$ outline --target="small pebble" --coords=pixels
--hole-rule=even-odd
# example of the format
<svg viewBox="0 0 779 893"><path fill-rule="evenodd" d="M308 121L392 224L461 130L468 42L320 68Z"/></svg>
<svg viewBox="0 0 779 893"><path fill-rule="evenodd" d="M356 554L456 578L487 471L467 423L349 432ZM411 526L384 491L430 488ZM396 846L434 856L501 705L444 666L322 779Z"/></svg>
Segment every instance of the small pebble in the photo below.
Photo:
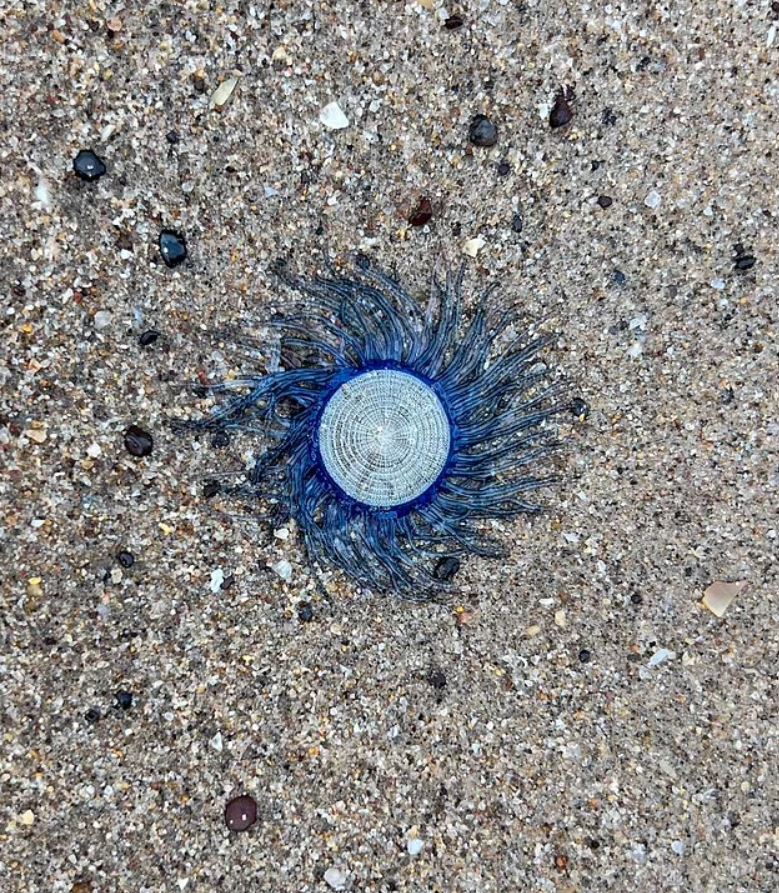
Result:
<svg viewBox="0 0 779 893"><path fill-rule="evenodd" d="M224 571L220 568L216 568L211 573L209 587L211 592L215 594L219 592L224 582Z"/></svg>
<svg viewBox="0 0 779 893"><path fill-rule="evenodd" d="M219 492L220 488L218 481L211 480L206 482L203 488L203 494L204 498L209 499L214 497Z"/></svg>
<svg viewBox="0 0 779 893"><path fill-rule="evenodd" d="M444 28L448 30L455 30L460 28L463 26L464 22L463 18L459 15L450 15L444 22Z"/></svg>
<svg viewBox="0 0 779 893"><path fill-rule="evenodd" d="M346 875L338 869L334 867L329 867L324 874L324 880L331 888L337 891L343 890L345 888L347 880Z"/></svg>
<svg viewBox="0 0 779 893"><path fill-rule="evenodd" d="M468 134L469 140L472 144L481 147L490 147L496 144L498 140L498 131L496 126L483 114L478 114L473 117L469 126L469 130Z"/></svg>
<svg viewBox="0 0 779 893"><path fill-rule="evenodd" d="M303 601L298 604L297 611L297 615L300 622L307 623L312 621L314 617L314 612L310 603L306 601Z"/></svg>
<svg viewBox="0 0 779 893"><path fill-rule="evenodd" d="M441 690L447 686L447 678L443 671L439 669L435 669L430 671L427 676L427 681L434 689Z"/></svg>
<svg viewBox="0 0 779 893"><path fill-rule="evenodd" d="M572 415L579 419L583 419L587 417L589 413L589 407L585 400L580 397L576 397L570 402L569 409Z"/></svg>
<svg viewBox="0 0 779 893"><path fill-rule="evenodd" d="M99 709L95 707L90 707L83 716L88 723L93 724L100 720L101 716Z"/></svg>
<svg viewBox="0 0 779 893"><path fill-rule="evenodd" d="M433 571L433 576L436 580L445 581L450 581L460 569L460 562L458 558L454 556L445 556L438 560Z"/></svg>
<svg viewBox="0 0 779 893"><path fill-rule="evenodd" d="M19 824L25 827L30 827L34 824L35 820L35 815L33 811L28 809L19 815L18 820Z"/></svg>
<svg viewBox="0 0 779 893"><path fill-rule="evenodd" d="M285 558L273 565L273 569L278 576L285 582L289 583L292 578L292 565Z"/></svg>
<svg viewBox="0 0 779 893"><path fill-rule="evenodd" d="M227 102L230 98L238 82L238 78L229 78L220 84L211 96L209 100L209 110L220 110Z"/></svg>
<svg viewBox="0 0 779 893"><path fill-rule="evenodd" d="M635 605L641 605L643 602L643 598L642 594L638 592L631 593L631 603Z"/></svg>
<svg viewBox="0 0 779 893"><path fill-rule="evenodd" d="M407 841L407 852L412 857L418 856L422 851L424 847L424 841L419 838L412 838Z"/></svg>
<svg viewBox="0 0 779 893"><path fill-rule="evenodd" d="M662 201L661 195L655 190L651 190L644 199L644 204L652 210L656 210L660 205Z"/></svg>
<svg viewBox="0 0 779 893"><path fill-rule="evenodd" d="M578 657L580 662L584 663L588 663L591 659L591 652L585 648L580 650Z"/></svg>
<svg viewBox="0 0 779 893"><path fill-rule="evenodd" d="M516 211L513 215L511 224L511 228L513 232L517 233L521 233L523 229L523 218L520 212Z"/></svg>
<svg viewBox="0 0 779 893"><path fill-rule="evenodd" d="M133 566L135 559L134 555L129 550L122 550L117 553L116 558L121 567L127 569Z"/></svg>
<svg viewBox="0 0 779 893"><path fill-rule="evenodd" d="M616 269L613 271L612 278L616 285L621 286L625 284L627 280L626 276L620 269Z"/></svg>
<svg viewBox="0 0 779 893"><path fill-rule="evenodd" d="M756 256L749 254L740 254L735 258L734 265L737 270L742 271L746 271L752 268L756 262Z"/></svg>
<svg viewBox="0 0 779 893"><path fill-rule="evenodd" d="M504 159L497 164L497 174L502 177L511 174L511 166L509 162Z"/></svg>
<svg viewBox="0 0 779 893"><path fill-rule="evenodd" d="M133 696L131 692L126 690L118 690L115 695L116 707L123 710L127 710L131 708L133 703Z"/></svg>
<svg viewBox="0 0 779 893"><path fill-rule="evenodd" d="M238 832L246 830L256 822L257 818L257 805L255 800L251 796L243 795L232 799L226 804L224 816L226 825L230 830Z"/></svg>
<svg viewBox="0 0 779 893"><path fill-rule="evenodd" d="M174 145L180 142L181 138L177 131L171 129L166 135L166 139L169 144Z"/></svg>
<svg viewBox="0 0 779 893"><path fill-rule="evenodd" d="M606 195L600 195L597 200L598 205L603 209L609 208L613 203L613 199Z"/></svg>
<svg viewBox="0 0 779 893"><path fill-rule="evenodd" d="M334 101L324 106L319 113L319 119L322 124L329 129L334 130L338 130L343 129L349 126L350 122L338 103Z"/></svg>
<svg viewBox="0 0 779 893"><path fill-rule="evenodd" d="M148 432L134 424L128 427L124 434L124 445L128 452L135 457L142 458L149 456L152 452L153 448L153 438Z"/></svg>
<svg viewBox="0 0 779 893"><path fill-rule="evenodd" d="M472 258L475 258L486 243L485 240L479 237L475 237L465 241L462 247L463 253Z"/></svg>
<svg viewBox="0 0 779 893"><path fill-rule="evenodd" d="M78 177L87 182L91 182L97 180L105 174L107 169L105 164L102 159L91 150L80 150L73 160L73 168Z"/></svg>
<svg viewBox="0 0 779 893"><path fill-rule="evenodd" d="M159 249L164 262L169 267L175 267L183 263L187 256L187 248L185 238L174 231L168 230L163 230L159 236Z"/></svg>
<svg viewBox="0 0 779 893"><path fill-rule="evenodd" d="M549 124L552 129L557 129L565 126L570 123L573 118L573 112L562 89L557 95L553 106L549 115Z"/></svg>
<svg viewBox="0 0 779 893"><path fill-rule="evenodd" d="M106 310L101 310L96 312L93 318L93 322L96 330L100 331L106 328L111 324L112 318L112 314Z"/></svg>
<svg viewBox="0 0 779 893"><path fill-rule="evenodd" d="M432 217L433 211L431 200L427 197L423 196L418 201L408 218L409 224L416 227L421 227L428 223Z"/></svg>
<svg viewBox="0 0 779 893"><path fill-rule="evenodd" d="M746 581L729 582L717 581L707 587L702 600L702 604L717 617L722 618L733 600L747 585Z"/></svg>
<svg viewBox="0 0 779 893"><path fill-rule="evenodd" d="M138 338L140 346L145 347L149 346L157 341L160 336L159 332L155 330L145 330Z"/></svg>
<svg viewBox="0 0 779 893"><path fill-rule="evenodd" d="M675 652L665 648L659 648L652 656L648 662L647 666L651 668L661 665L669 660L673 660L676 656Z"/></svg>

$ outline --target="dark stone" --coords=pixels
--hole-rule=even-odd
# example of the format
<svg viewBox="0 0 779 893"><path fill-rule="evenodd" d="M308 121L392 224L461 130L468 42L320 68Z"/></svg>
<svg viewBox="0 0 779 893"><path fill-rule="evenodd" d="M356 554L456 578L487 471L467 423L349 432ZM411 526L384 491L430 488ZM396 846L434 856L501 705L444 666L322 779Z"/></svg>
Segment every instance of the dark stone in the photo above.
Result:
<svg viewBox="0 0 779 893"><path fill-rule="evenodd" d="M105 164L102 159L91 150L80 150L73 161L73 168L78 177L84 181L91 182L98 179L105 174L107 169Z"/></svg>
<svg viewBox="0 0 779 893"><path fill-rule="evenodd" d="M416 227L421 227L428 223L432 217L433 211L431 200L427 197L423 196L418 201L408 218L409 224Z"/></svg>
<svg viewBox="0 0 779 893"><path fill-rule="evenodd" d="M549 116L549 124L552 129L557 129L565 126L570 123L573 117L573 112L562 90L557 95L555 102Z"/></svg>
<svg viewBox="0 0 779 893"><path fill-rule="evenodd" d="M120 690L115 693L116 706L120 709L125 710L131 709L133 702L133 696L131 692L126 690Z"/></svg>
<svg viewBox="0 0 779 893"><path fill-rule="evenodd" d="M194 88L196 92L201 94L206 91L207 85L205 78L203 76L196 73L193 73L191 77L191 81Z"/></svg>
<svg viewBox="0 0 779 893"><path fill-rule="evenodd" d="M469 128L469 141L474 145L481 147L490 147L496 144L498 139L498 131L496 126L483 114L477 114L472 119Z"/></svg>
<svg viewBox="0 0 779 893"><path fill-rule="evenodd" d="M213 498L214 496L218 494L220 490L219 482L212 480L206 482L203 488L203 496L207 499Z"/></svg>
<svg viewBox="0 0 779 893"><path fill-rule="evenodd" d="M613 199L610 197L605 195L601 195L597 200L598 205L603 209L609 208L613 203Z"/></svg>
<svg viewBox="0 0 779 893"><path fill-rule="evenodd" d="M160 233L159 240L159 249L164 262L169 267L175 267L183 263L187 256L187 248L185 238L173 231L169 230L164 230Z"/></svg>
<svg viewBox="0 0 779 893"><path fill-rule="evenodd" d="M522 216L520 212L515 212L512 217L511 228L513 232L517 233L521 233L523 229L523 220Z"/></svg>
<svg viewBox="0 0 779 893"><path fill-rule="evenodd" d="M230 589L235 583L236 577L232 574L223 579L222 583L220 584L220 588L222 591L226 591Z"/></svg>
<svg viewBox="0 0 779 893"><path fill-rule="evenodd" d="M612 126L616 123L617 119L616 115L611 107L606 107L602 113L602 120L604 124L608 126Z"/></svg>
<svg viewBox="0 0 779 893"><path fill-rule="evenodd" d="M580 662L585 663L589 662L591 658L591 652L587 649L581 649L579 653L579 658Z"/></svg>
<svg viewBox="0 0 779 893"><path fill-rule="evenodd" d="M497 174L502 177L511 174L511 166L509 162L505 159L500 161L497 167Z"/></svg>
<svg viewBox="0 0 779 893"><path fill-rule="evenodd" d="M83 716L88 723L93 724L99 721L101 717L101 713L99 709L95 707L90 707Z"/></svg>
<svg viewBox="0 0 779 893"><path fill-rule="evenodd" d="M441 669L430 670L427 676L427 681L434 689L441 690L447 686L447 678Z"/></svg>
<svg viewBox="0 0 779 893"><path fill-rule="evenodd" d="M459 570L460 566L460 560L453 556L445 556L438 561L433 571L433 577L437 580L445 582L450 581Z"/></svg>
<svg viewBox="0 0 779 893"><path fill-rule="evenodd" d="M145 330L138 338L140 346L145 347L149 346L158 340L160 333L155 330Z"/></svg>
<svg viewBox="0 0 779 893"><path fill-rule="evenodd" d="M298 604L297 611L298 619L302 622L307 623L312 621L314 617L314 612L310 602L303 601Z"/></svg>
<svg viewBox="0 0 779 893"><path fill-rule="evenodd" d="M122 550L116 556L117 560L121 567L127 569L133 566L135 559L134 555L130 552L126 550Z"/></svg>
<svg viewBox="0 0 779 893"><path fill-rule="evenodd" d="M576 397L571 402L569 406L569 410L576 418L580 418L582 419L587 417L589 413L589 405L580 397Z"/></svg>
<svg viewBox="0 0 779 893"><path fill-rule="evenodd" d="M749 254L739 254L735 259L735 268L740 271L746 271L752 268L756 262L756 256Z"/></svg>
<svg viewBox="0 0 779 893"><path fill-rule="evenodd" d="M128 427L124 434L124 443L125 447L130 454L138 458L143 458L148 456L152 453L153 447L153 438L148 432L134 424Z"/></svg>
<svg viewBox="0 0 779 893"><path fill-rule="evenodd" d="M448 30L456 30L463 26L465 20L459 15L451 15L444 21L444 28Z"/></svg>
<svg viewBox="0 0 779 893"><path fill-rule="evenodd" d="M631 595L631 603L635 605L641 605L643 602L643 597L641 593L637 592L633 592Z"/></svg>
<svg viewBox="0 0 779 893"><path fill-rule="evenodd" d="M257 819L257 805L255 800L251 797L247 795L242 795L231 800L226 804L224 816L225 822L229 829L236 832L245 831L255 823Z"/></svg>
<svg viewBox="0 0 779 893"><path fill-rule="evenodd" d="M171 129L166 135L166 139L169 144L174 145L180 142L181 138L177 131Z"/></svg>
<svg viewBox="0 0 779 893"><path fill-rule="evenodd" d="M627 280L626 276L620 269L614 269L612 276L613 280L616 285L621 286L625 284Z"/></svg>
<svg viewBox="0 0 779 893"><path fill-rule="evenodd" d="M219 431L212 437L211 444L214 449L223 449L230 445L230 437L228 433L224 431Z"/></svg>

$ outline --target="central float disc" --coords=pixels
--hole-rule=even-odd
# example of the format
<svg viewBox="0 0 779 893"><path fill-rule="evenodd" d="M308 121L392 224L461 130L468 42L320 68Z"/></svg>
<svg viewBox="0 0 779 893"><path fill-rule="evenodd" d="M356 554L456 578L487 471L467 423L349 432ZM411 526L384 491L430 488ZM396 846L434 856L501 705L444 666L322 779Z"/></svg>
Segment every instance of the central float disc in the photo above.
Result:
<svg viewBox="0 0 779 893"><path fill-rule="evenodd" d="M362 373L341 385L329 399L322 414L318 431L318 446L324 467L335 484L355 501L374 507L389 508L407 503L422 495L438 478L446 463L449 453L451 436L449 420L440 399L430 386L412 374L391 369L379 369Z"/></svg>

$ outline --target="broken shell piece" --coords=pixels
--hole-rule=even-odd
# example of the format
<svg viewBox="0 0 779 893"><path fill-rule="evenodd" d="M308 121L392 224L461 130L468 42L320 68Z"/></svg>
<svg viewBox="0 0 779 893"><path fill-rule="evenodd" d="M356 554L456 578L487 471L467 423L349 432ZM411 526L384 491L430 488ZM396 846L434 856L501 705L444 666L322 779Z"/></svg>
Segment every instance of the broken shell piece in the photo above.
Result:
<svg viewBox="0 0 779 893"><path fill-rule="evenodd" d="M702 600L703 605L718 617L722 617L732 601L747 585L747 581L739 581L730 583L721 581L714 581L704 592L704 596Z"/></svg>
<svg viewBox="0 0 779 893"><path fill-rule="evenodd" d="M341 108L338 103L334 101L324 106L319 113L319 121L328 128L335 130L342 129L348 127L350 122Z"/></svg>
<svg viewBox="0 0 779 893"><path fill-rule="evenodd" d="M464 242L462 249L465 254L470 257L475 258L486 243L485 240L479 237L475 237Z"/></svg>
<svg viewBox="0 0 779 893"><path fill-rule="evenodd" d="M209 100L209 109L221 109L229 99L233 92L238 82L238 78L229 78L220 84L211 96Z"/></svg>

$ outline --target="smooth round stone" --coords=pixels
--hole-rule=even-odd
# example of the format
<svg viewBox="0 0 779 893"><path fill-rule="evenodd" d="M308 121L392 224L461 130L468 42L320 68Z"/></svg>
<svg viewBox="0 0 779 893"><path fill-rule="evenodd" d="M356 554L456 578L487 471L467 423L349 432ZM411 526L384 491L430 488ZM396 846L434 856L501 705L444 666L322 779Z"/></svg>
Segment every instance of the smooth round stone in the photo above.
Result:
<svg viewBox="0 0 779 893"><path fill-rule="evenodd" d="M478 114L473 117L469 127L469 139L472 144L481 147L490 147L496 144L498 139L498 132L497 127L484 115Z"/></svg>
<svg viewBox="0 0 779 893"><path fill-rule="evenodd" d="M101 158L91 150L80 150L73 161L73 168L78 177L85 181L90 182L98 179L105 174L107 169L105 164Z"/></svg>
<svg viewBox="0 0 779 893"><path fill-rule="evenodd" d="M227 804L225 810L225 823L230 830L238 832L246 830L256 822L257 818L257 805L255 800L246 794L232 799Z"/></svg>
<svg viewBox="0 0 779 893"><path fill-rule="evenodd" d="M187 256L187 248L185 238L174 231L168 230L164 230L160 233L159 240L159 246L161 255L165 264L169 267L175 267L183 263Z"/></svg>

